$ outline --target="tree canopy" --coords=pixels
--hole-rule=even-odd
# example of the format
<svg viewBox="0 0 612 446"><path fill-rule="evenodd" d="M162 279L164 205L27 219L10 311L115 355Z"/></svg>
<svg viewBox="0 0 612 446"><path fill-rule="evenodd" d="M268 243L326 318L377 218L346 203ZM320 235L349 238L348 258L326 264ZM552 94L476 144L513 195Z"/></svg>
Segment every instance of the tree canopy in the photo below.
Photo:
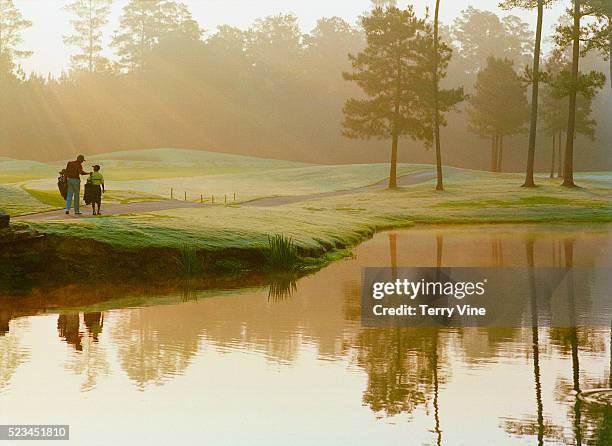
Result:
<svg viewBox="0 0 612 446"><path fill-rule="evenodd" d="M32 22L24 18L19 10L15 6L13 0L0 0L0 76L11 74L14 68L15 59L29 57L33 52L24 50L19 46L23 43L22 31L32 26Z"/></svg>
<svg viewBox="0 0 612 446"><path fill-rule="evenodd" d="M108 69L110 61L102 54L103 48L103 27L107 24L111 5L114 0L76 0L66 5L66 9L74 15L71 21L74 31L71 35L64 36L64 42L70 45L78 47L80 52L71 56L71 61L74 69L86 69L90 72Z"/></svg>

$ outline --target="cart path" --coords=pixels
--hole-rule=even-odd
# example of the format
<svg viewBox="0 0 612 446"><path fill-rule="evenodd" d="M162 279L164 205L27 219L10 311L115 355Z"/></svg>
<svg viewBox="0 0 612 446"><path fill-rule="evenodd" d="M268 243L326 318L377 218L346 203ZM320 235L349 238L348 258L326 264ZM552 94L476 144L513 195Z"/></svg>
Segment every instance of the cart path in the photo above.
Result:
<svg viewBox="0 0 612 446"><path fill-rule="evenodd" d="M388 178L375 184L346 190L333 191L321 193L313 194L289 196L283 196L269 197L256 199L243 203L244 206L271 207L277 206L315 199L322 198L346 195L361 192L368 192L382 190L388 188ZM433 179L437 176L434 171L420 171L402 175L397 177L397 183L398 187L413 185ZM451 168L445 168L445 174L450 173Z"/></svg>
<svg viewBox="0 0 612 446"><path fill-rule="evenodd" d="M164 200L162 201L154 201L127 203L126 204L116 203L103 203L101 210L103 215L116 215L142 213L180 208L202 207L200 203L186 201L172 200ZM82 215L74 215L73 210L67 216L64 209L26 215L12 218L11 220L18 221L38 221L61 220L68 220L84 218L96 218L92 214L92 208L82 204L81 209Z"/></svg>
<svg viewBox="0 0 612 446"><path fill-rule="evenodd" d="M183 208L192 208L212 205L187 201L171 200L139 202L122 204L118 203L103 203L102 210L103 216L133 214ZM345 190L327 192L303 195L267 197L256 199L238 204L243 206L272 207L315 199L352 194L360 192L368 192L382 190L387 187L387 179L372 185ZM95 218L91 213L91 206L81 205L82 215L74 215L72 210L69 215L65 215L64 209L24 215L12 218L13 221L35 221L68 220L87 218ZM435 171L419 171L398 177L398 186L407 186L427 181L435 178ZM445 169L446 173L450 173L451 169Z"/></svg>

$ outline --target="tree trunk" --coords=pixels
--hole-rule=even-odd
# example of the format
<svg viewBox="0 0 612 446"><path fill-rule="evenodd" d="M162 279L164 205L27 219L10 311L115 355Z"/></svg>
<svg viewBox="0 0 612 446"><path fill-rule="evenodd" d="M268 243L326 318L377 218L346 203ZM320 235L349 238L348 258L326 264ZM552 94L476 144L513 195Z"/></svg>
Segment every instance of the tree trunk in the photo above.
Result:
<svg viewBox="0 0 612 446"><path fill-rule="evenodd" d="M610 70L609 75L610 87L612 91L612 16L608 16L608 28L609 48L609 52L608 56L609 60L609 68ZM612 368L611 370L611 375L612 373Z"/></svg>
<svg viewBox="0 0 612 446"><path fill-rule="evenodd" d="M558 166L557 177L562 179L563 175L563 132L559 132L558 139Z"/></svg>
<svg viewBox="0 0 612 446"><path fill-rule="evenodd" d="M530 120L530 128L528 152L528 156L525 181L522 187L535 187L534 178L535 147L536 143L537 129L538 102L539 90L539 75L540 53L542 34L543 10L543 0L538 0L537 10L538 10L535 44L533 60L533 74L532 97Z"/></svg>
<svg viewBox="0 0 612 446"><path fill-rule="evenodd" d="M498 172L502 172L503 149L503 140L504 136L500 135L499 139L498 158L497 170Z"/></svg>
<svg viewBox="0 0 612 446"><path fill-rule="evenodd" d="M556 134L554 131L552 134L552 156L550 174L550 178L553 179L554 177L555 171L555 167L556 147Z"/></svg>
<svg viewBox="0 0 612 446"><path fill-rule="evenodd" d="M389 185L388 188L393 189L397 188L397 159L398 141L400 133L399 123L400 119L400 108L402 80L401 61L400 57L398 55L396 62L397 75L394 108L392 139L392 147L390 165Z"/></svg>
<svg viewBox="0 0 612 446"><path fill-rule="evenodd" d="M89 20L88 24L89 30L89 36L88 59L88 64L89 72L92 73L93 71L93 33L93 10L92 12L93 7L92 0L89 0Z"/></svg>
<svg viewBox="0 0 612 446"><path fill-rule="evenodd" d="M398 136L395 131L392 137L392 145L390 165L389 183L388 188L391 189L397 188L397 160L398 140Z"/></svg>
<svg viewBox="0 0 612 446"><path fill-rule="evenodd" d="M496 172L497 162L497 157L498 137L496 133L492 138L491 159L491 169L490 167L491 172Z"/></svg>
<svg viewBox="0 0 612 446"><path fill-rule="evenodd" d="M434 62L433 66L434 108L434 133L436 157L436 167L437 181L436 190L440 191L444 190L443 183L443 176L441 154L439 109L439 91L438 68L438 24L440 0L436 0L434 20Z"/></svg>
<svg viewBox="0 0 612 446"><path fill-rule="evenodd" d="M575 128L576 114L577 85L580 51L580 14L581 10L580 0L574 0L573 23L572 37L573 37L572 59L571 82L572 87L570 92L569 101L569 113L566 140L564 163L564 170L562 186L569 187L576 187L573 178L573 155Z"/></svg>

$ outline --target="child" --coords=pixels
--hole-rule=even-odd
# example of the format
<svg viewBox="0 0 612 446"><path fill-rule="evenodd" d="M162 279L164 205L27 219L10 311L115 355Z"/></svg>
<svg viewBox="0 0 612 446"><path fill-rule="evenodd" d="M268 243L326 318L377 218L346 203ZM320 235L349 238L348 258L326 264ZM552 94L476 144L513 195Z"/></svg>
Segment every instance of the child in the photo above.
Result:
<svg viewBox="0 0 612 446"><path fill-rule="evenodd" d="M100 172L100 165L93 165L93 171L90 176L91 183L93 187L92 190L92 202L93 215L101 215L100 209L102 193L105 191L104 180L103 176ZM96 211L96 203L97 205L97 214Z"/></svg>

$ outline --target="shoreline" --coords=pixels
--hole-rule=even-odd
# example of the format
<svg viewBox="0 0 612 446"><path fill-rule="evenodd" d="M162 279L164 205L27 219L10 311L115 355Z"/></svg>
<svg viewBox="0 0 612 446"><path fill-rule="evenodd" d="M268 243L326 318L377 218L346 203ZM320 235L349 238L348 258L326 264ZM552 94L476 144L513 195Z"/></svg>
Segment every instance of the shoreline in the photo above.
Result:
<svg viewBox="0 0 612 446"><path fill-rule="evenodd" d="M361 232L361 238L343 242L339 241L334 245L320 245L318 250L304 249L298 246L299 266L295 271L270 271L267 265L264 246L253 246L247 249L228 248L220 250L195 249L195 253L202 267L200 273L188 274L181 263L181 250L174 247L144 247L139 250L121 248L92 239L42 234L34 239L20 243L0 255L0 298L22 294L24 284L31 289L65 283L66 271L72 271L71 282L91 284L104 283L132 285L140 286L146 284L157 288L172 283L177 291L187 280L206 289L219 289L238 282L253 283L263 286L275 281L275 276L288 275L291 281L314 273L334 262L353 255L352 249L383 232L433 227L450 228L455 227L502 226L520 224L536 227L545 225L560 228L565 226L586 225L605 230L612 220L598 221L587 220L561 221L554 219L547 221L533 220L513 221L408 221L397 224L374 228L368 232Z"/></svg>

